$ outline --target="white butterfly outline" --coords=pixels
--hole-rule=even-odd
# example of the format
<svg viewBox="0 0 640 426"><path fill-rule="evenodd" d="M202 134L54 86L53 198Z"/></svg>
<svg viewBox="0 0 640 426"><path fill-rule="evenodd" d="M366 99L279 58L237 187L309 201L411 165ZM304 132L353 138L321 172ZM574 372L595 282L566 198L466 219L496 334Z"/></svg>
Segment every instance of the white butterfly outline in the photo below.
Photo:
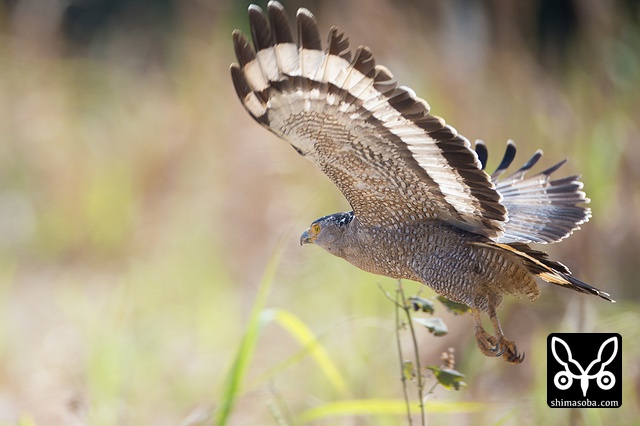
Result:
<svg viewBox="0 0 640 426"><path fill-rule="evenodd" d="M589 364L589 366L585 369L573 358L572 353L566 342L558 337L554 336L551 342L551 348L556 361L564 367L565 371L558 372L554 377L554 385L561 390L567 390L573 383L573 379L579 379L581 383L581 389L585 398L589 384L589 380L595 378L598 385L602 390L609 390L616 384L616 378L610 371L605 371L605 367L613 361L618 351L618 341L615 336L608 339L600 346L598 353L597 358ZM613 352L609 359L605 362L602 361L602 357L604 349L611 341L614 345ZM556 350L556 344L561 344L564 348L568 355L568 359L566 362L561 359ZM577 375L572 373L569 368L569 362L575 365L582 374ZM599 372L590 375L589 373L593 366L600 362L602 362ZM567 381L564 383L560 382L563 378ZM608 378L608 382L603 381Z"/></svg>

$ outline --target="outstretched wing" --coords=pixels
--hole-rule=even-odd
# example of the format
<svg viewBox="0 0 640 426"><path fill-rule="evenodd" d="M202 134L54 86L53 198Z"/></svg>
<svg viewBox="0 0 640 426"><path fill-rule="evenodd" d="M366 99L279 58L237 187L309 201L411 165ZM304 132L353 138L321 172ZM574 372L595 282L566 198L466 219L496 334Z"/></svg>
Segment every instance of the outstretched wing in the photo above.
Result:
<svg viewBox="0 0 640 426"><path fill-rule="evenodd" d="M316 19L307 9L299 9L297 15L298 43L294 42L286 13L280 4L272 1L268 5L268 19L259 7L251 5L249 11L253 48L242 33L234 31L233 36L238 64L232 64L231 71L236 91L249 113L260 123L289 142L301 154L316 164L344 194L360 221L373 225L386 225L432 219L444 220L466 230L494 238L502 236L506 213L501 198L468 141L440 118L429 114L429 105L407 87L397 87L391 72L376 63L368 47L359 47L352 57L347 36L335 27L330 29L328 50L322 51Z"/></svg>
<svg viewBox="0 0 640 426"><path fill-rule="evenodd" d="M498 180L510 165L516 155L516 145L509 140L503 159L495 172L491 174L491 178L503 198L502 203L507 209L509 219L504 225L504 234L496 241L500 243L522 242L551 243L557 242L569 236L591 217L591 209L580 205L590 202L582 190L583 185L578 176L573 176L552 180L551 175L565 164L566 159L530 177L524 176L542 158L542 151L538 150L526 163L515 172L504 179ZM489 152L481 141L476 141L476 151L484 170Z"/></svg>

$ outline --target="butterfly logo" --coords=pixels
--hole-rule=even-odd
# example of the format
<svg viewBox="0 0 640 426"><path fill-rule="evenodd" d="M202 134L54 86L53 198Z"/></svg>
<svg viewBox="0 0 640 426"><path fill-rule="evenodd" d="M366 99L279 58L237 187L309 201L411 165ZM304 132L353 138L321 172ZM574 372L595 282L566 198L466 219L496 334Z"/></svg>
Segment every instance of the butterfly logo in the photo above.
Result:
<svg viewBox="0 0 640 426"><path fill-rule="evenodd" d="M617 337L612 337L603 342L599 349L597 357L585 369L573 357L571 350L565 341L558 337L553 336L551 342L551 347L553 355L557 362L564 367L564 370L557 373L554 378L554 385L561 390L565 390L572 386L574 379L579 380L583 395L585 398L589 386L590 380L595 379L599 388L603 390L609 390L615 385L616 381L614 374L604 369L615 359L619 349ZM608 345L612 345L612 354L605 362L603 359L605 349ZM574 371L579 371L579 375L571 371L571 365ZM563 355L566 355L566 360L563 360ZM560 348L564 348L563 352Z"/></svg>

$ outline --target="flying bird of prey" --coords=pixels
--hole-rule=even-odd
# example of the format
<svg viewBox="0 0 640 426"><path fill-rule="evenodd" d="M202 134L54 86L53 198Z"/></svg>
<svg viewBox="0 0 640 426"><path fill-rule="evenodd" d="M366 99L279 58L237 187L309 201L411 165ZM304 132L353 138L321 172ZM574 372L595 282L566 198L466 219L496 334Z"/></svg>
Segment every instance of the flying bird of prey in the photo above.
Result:
<svg viewBox="0 0 640 426"><path fill-rule="evenodd" d="M590 218L590 210L580 205L588 202L578 175L552 180L551 175L563 165L563 161L531 177L524 176L543 155L540 150L514 174L499 180L516 155L515 145L509 141L501 164L491 176L484 171L488 155L485 145L477 141L474 152L469 141L441 118L430 114L430 106L408 87L398 86L388 68L376 64L371 49L362 46L351 52L347 35L336 27L330 29L327 49L323 51L315 17L304 8L297 10L297 43L294 39L287 15L281 4L271 0L266 16L256 4L248 7L253 44L238 30L232 33L238 63L230 65L235 90L247 111L257 122L290 143L297 152L320 168L345 196L353 210L319 218L301 235L300 243L312 243L366 271L385 276L422 282L444 297L471 307L478 347L486 356L500 356L515 364L524 360L513 341L506 339L495 311L506 294L525 295L533 301L540 293L534 278L609 300L609 295L575 278L563 264L550 259L546 253L531 248L528 243L553 243L564 239ZM495 334L490 334L481 325L481 311L490 317Z"/></svg>

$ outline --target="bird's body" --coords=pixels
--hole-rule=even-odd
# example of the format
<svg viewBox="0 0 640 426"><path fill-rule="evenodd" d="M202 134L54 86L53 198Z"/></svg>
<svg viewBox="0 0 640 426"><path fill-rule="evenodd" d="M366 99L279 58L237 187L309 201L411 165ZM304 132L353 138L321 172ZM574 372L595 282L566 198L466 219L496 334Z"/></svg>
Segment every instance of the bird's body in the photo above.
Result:
<svg viewBox="0 0 640 426"><path fill-rule="evenodd" d="M457 302L485 311L489 308L485 301L489 298L498 304L503 294L526 295L533 300L539 292L532 275L517 257L507 252L478 244L490 241L486 238L438 221L420 221L413 224L387 227L362 225L355 217L345 230L346 235L327 248L331 253L346 260L364 271L397 279L407 279L425 283L440 295ZM414 250L419 245L422 249Z"/></svg>
<svg viewBox="0 0 640 426"><path fill-rule="evenodd" d="M360 46L352 57L347 36L334 26L330 31L328 50L322 50L316 20L305 8L297 13L298 43L294 42L286 13L279 3L271 1L268 8L268 19L256 5L249 8L253 47L238 30L233 35L238 63L230 67L234 86L247 111L262 125L288 142L327 175L346 197L354 211L334 214L315 220L301 238L301 243L314 243L368 272L394 278L420 281L447 298L471 307L478 346L486 356L503 356L507 361L517 363L523 359L512 342L505 337L495 311L506 294L525 295L533 301L539 293L535 278L609 300L609 295L577 279L561 263L550 260L544 252L532 249L528 243L554 243L567 237L591 216L590 210L580 205L588 202L577 176L552 180L550 175L563 165L563 161L531 177L524 177L543 155L540 150L516 172L503 179L499 179L515 157L515 144L509 142L500 165L491 176L484 171L488 154L484 144L476 142L476 151L470 149L470 142L440 118L430 114L428 104L407 87L397 85L389 69L376 64L370 49ZM488 334L481 325L480 311L489 315L496 335Z"/></svg>

